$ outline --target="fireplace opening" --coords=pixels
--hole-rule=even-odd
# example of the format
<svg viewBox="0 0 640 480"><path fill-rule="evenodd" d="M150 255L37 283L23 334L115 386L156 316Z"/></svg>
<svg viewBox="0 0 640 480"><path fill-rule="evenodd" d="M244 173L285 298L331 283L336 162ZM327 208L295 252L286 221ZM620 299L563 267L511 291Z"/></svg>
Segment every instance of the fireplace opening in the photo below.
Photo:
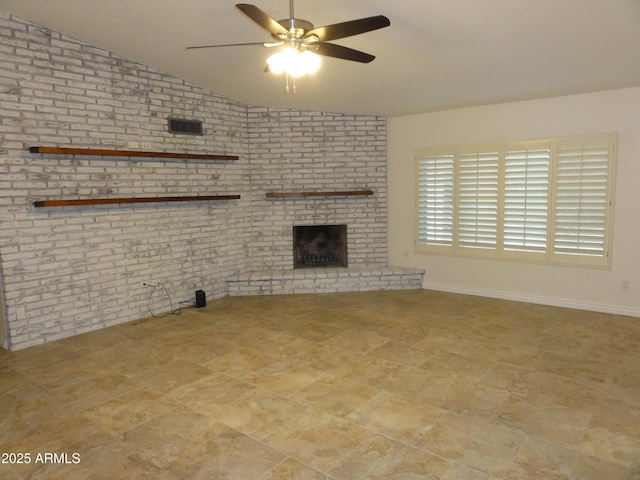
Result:
<svg viewBox="0 0 640 480"><path fill-rule="evenodd" d="M347 254L347 225L313 225L309 226L293 226L293 246L294 268L329 267L348 267Z"/></svg>

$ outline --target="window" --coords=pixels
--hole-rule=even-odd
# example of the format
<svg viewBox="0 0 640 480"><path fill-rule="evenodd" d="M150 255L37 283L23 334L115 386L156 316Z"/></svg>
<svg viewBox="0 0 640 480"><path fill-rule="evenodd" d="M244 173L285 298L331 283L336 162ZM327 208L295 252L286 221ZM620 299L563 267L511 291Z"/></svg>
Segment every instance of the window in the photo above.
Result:
<svg viewBox="0 0 640 480"><path fill-rule="evenodd" d="M438 154L435 153L421 157L418 163L418 176L420 180L418 186L418 229L419 243L430 245L435 251L439 246L447 249L453 244L454 166L455 155L451 153Z"/></svg>
<svg viewBox="0 0 640 480"><path fill-rule="evenodd" d="M499 155L498 151L469 149L461 148L458 153L457 164L458 169L456 177L457 197L457 245L459 249L482 251L486 254L495 253L498 243Z"/></svg>
<svg viewBox="0 0 640 480"><path fill-rule="evenodd" d="M504 154L505 169L504 178L504 205L503 240L504 258L518 258L545 261L546 257L549 225L548 218L550 188L549 190L551 151L552 146L550 141L543 142L530 142L523 144L509 145Z"/></svg>
<svg viewBox="0 0 640 480"><path fill-rule="evenodd" d="M417 175L417 252L424 253L476 256L566 264L609 266L609 244L612 203L612 189L616 135L602 135L593 137L566 138L496 144L456 146L418 149L416 153Z"/></svg>

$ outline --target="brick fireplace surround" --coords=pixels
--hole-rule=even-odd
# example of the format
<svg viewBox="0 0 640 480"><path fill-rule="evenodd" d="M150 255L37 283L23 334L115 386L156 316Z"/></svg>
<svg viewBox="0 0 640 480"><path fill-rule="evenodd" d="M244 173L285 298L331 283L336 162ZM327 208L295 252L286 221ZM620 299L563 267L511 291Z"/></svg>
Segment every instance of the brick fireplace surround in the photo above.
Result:
<svg viewBox="0 0 640 480"><path fill-rule="evenodd" d="M202 288L210 299L231 295L240 295L415 288L421 288L423 271L392 268L387 263L387 123L384 117L346 115L248 106L0 11L0 43L3 47L0 125L0 270L7 335L5 347L14 350L148 316L149 289L142 282L162 282L176 303L193 300L195 290ZM292 225L348 224L349 268L293 269L291 236ZM238 155L238 161L220 161L46 154L30 153L28 147L42 145L85 148L126 149L149 142L155 151ZM237 200L35 208L33 202L41 200L199 195L241 195ZM203 136L168 134L167 117L202 120ZM270 198L268 192L356 191L368 189L374 194L363 196L298 197Z"/></svg>

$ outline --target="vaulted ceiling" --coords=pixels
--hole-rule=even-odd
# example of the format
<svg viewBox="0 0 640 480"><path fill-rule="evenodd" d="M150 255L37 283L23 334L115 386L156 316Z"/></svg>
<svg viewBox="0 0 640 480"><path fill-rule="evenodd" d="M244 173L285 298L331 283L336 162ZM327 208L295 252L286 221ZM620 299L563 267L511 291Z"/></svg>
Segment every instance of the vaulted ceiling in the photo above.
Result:
<svg viewBox="0 0 640 480"><path fill-rule="evenodd" d="M389 18L392 26L333 42L376 55L375 61L365 64L324 57L319 73L298 79L296 94L284 94L285 78L264 72L266 58L274 51L260 46L249 46L188 50L184 47L195 45L270 41L270 35L234 8L235 0L0 0L2 10L178 77L247 104L359 114L395 116L478 105L640 86L640 0L400 0L393 2L378 0L296 0L294 15L320 26L381 14ZM248 0L277 20L289 17L289 0Z"/></svg>

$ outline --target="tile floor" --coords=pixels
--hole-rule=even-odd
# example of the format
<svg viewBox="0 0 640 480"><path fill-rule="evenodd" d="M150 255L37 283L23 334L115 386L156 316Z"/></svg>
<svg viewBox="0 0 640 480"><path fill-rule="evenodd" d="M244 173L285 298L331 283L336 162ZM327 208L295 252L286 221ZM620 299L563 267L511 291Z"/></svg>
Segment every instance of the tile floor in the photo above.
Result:
<svg viewBox="0 0 640 480"><path fill-rule="evenodd" d="M182 314L142 320L12 353L0 350L0 479L220 479L307 480L410 479L475 480L520 479L640 480L640 319L421 290L402 291L226 298L210 302L205 309L184 309ZM11 464L20 457L8 454L29 454L31 463Z"/></svg>

